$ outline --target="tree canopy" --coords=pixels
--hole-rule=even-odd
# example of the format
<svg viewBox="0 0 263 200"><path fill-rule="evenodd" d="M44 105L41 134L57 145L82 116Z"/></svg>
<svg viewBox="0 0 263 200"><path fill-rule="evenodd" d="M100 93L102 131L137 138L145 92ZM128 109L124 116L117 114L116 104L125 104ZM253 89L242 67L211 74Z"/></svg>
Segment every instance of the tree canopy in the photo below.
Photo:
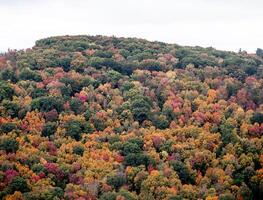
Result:
<svg viewBox="0 0 263 200"><path fill-rule="evenodd" d="M263 81L263 58L261 48L254 54L220 51L213 48L189 47L159 42L152 42L142 39L79 35L81 36L61 36L42 39L37 41L34 47L24 50L7 52L0 55L0 199L35 200L97 200L159 200L204 199L208 200L229 199L261 199L263 195Z"/></svg>

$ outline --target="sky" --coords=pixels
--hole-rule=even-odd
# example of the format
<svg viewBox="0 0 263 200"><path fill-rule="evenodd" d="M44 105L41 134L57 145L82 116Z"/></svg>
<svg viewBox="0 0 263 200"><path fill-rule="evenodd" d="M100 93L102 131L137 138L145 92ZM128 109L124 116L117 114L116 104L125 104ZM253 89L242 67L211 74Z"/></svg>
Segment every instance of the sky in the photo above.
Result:
<svg viewBox="0 0 263 200"><path fill-rule="evenodd" d="M143 38L152 41L160 41L170 43L175 43L181 45L193 46L212 47L222 50L237 51L241 48L252 54L258 48L263 48L263 0L0 0L0 51L7 51L8 48L13 49L23 49L32 47L35 41L39 39L51 36L66 35L102 35L122 37L134 37Z"/></svg>

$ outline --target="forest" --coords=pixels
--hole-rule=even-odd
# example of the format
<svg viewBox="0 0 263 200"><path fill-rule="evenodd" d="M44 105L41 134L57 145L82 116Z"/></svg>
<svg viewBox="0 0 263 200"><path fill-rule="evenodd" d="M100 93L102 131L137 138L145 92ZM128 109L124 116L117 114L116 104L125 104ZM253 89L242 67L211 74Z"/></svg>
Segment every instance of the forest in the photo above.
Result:
<svg viewBox="0 0 263 200"><path fill-rule="evenodd" d="M220 51L213 48L192 47L134 38L124 38L81 35L77 36L58 36L38 40L32 48L21 50L13 50L0 54L0 199L7 200L169 200L193 200L197 199L214 200L245 200L262 199L263 193L263 49L257 49L256 53Z"/></svg>

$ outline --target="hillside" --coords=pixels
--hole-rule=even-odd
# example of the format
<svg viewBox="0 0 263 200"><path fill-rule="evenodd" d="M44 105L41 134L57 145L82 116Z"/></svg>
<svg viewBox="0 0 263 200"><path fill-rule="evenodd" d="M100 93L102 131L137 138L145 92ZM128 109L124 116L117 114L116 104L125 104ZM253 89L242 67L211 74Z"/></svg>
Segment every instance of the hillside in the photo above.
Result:
<svg viewBox="0 0 263 200"><path fill-rule="evenodd" d="M203 199L212 200L225 200L238 199L242 200L261 199L263 195L263 63L263 54L259 49L254 56L243 52L237 53L217 50L212 48L190 47L132 38L122 38L99 36L60 36L38 40L33 48L19 51L10 51L0 55L0 199L49 200L55 199L82 200L100 199L105 200L163 200Z"/></svg>

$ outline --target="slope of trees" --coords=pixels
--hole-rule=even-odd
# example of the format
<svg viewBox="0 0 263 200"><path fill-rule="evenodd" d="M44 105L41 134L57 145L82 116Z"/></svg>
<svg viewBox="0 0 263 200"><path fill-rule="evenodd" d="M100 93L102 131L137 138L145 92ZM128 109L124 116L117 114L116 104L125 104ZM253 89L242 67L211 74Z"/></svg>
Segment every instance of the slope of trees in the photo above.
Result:
<svg viewBox="0 0 263 200"><path fill-rule="evenodd" d="M188 47L133 38L122 38L98 36L61 36L39 40L33 48L21 51L11 51L0 55L0 199L40 200L47 199L89 200L93 199L110 200L138 200L142 199L157 200L205 199L209 200L238 199L261 199L263 190L263 61L260 48L255 55L250 55L245 52L238 53L221 51L212 48Z"/></svg>

